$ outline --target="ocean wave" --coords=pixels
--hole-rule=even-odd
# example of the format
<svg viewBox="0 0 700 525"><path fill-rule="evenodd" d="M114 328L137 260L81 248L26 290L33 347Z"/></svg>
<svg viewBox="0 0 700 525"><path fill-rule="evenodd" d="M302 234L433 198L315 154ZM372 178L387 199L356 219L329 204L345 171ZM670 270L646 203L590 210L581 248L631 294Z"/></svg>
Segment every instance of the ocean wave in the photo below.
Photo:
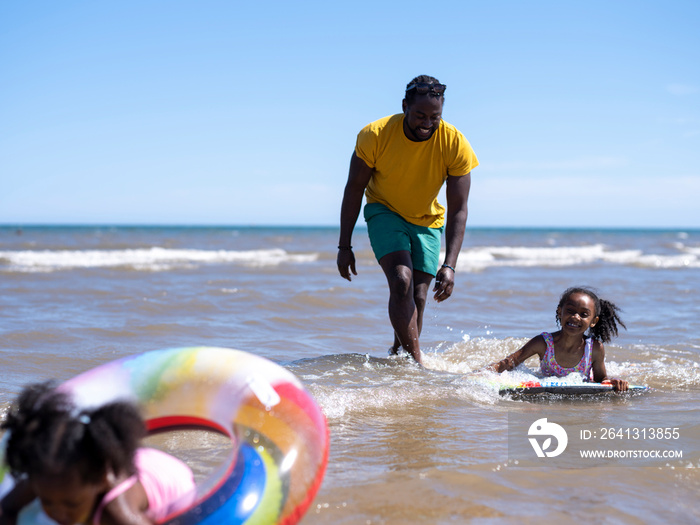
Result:
<svg viewBox="0 0 700 525"><path fill-rule="evenodd" d="M285 264L301 264L319 261L328 254L317 252L291 253L281 248L237 250L174 249L157 247L130 249L74 250L67 249L0 251L0 271L11 272L45 272L81 268L122 267L144 271L164 271L176 268L195 267L204 264L238 264L250 267L267 267ZM458 270L475 272L498 267L563 267L600 264L646 268L671 269L700 268L700 248L676 243L668 253L647 253L639 249L614 249L602 243L582 246L536 247L518 246L475 246L463 249L458 262Z"/></svg>
<svg viewBox="0 0 700 525"><path fill-rule="evenodd" d="M457 344L443 351L426 351L423 356L424 368L417 367L410 359L399 357L376 357L360 354L335 354L297 361L287 365L303 379L321 405L327 417L332 420L344 419L350 414L380 414L409 409L422 404L452 400L465 401L483 406L500 406L504 400L498 393L499 386L529 381L554 382L576 385L585 382L581 374L572 374L564 378L542 378L536 356L512 370L500 374L482 369L511 353L528 340L517 338L495 339L474 338ZM649 345L641 353L638 347L610 347L606 367L609 375L627 380L630 384L648 386L657 391L695 392L700 384L700 366L697 352L672 349Z"/></svg>
<svg viewBox="0 0 700 525"><path fill-rule="evenodd" d="M600 263L627 266L634 266L648 268L700 268L700 249L677 246L678 253L666 254L646 254L640 249L616 250L607 248L603 243L583 246L552 247L479 246L462 250L458 264L458 269L464 271L479 271L492 267L561 267Z"/></svg>
<svg viewBox="0 0 700 525"><path fill-rule="evenodd" d="M177 268L198 266L204 264L239 264L252 267L261 267L274 266L286 263L308 263L317 260L318 255L314 253L298 254L291 254L282 249L267 249L242 251L222 250L170 249L156 247L142 249L106 250L44 250L0 251L0 270L12 272L47 272L83 268L122 267L147 271L162 271Z"/></svg>

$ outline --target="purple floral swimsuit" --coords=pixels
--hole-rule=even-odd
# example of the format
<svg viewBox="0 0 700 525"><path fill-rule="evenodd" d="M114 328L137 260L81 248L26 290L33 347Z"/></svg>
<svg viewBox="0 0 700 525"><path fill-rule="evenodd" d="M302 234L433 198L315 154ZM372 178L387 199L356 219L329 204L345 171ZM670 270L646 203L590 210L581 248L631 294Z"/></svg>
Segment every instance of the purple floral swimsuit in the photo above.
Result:
<svg viewBox="0 0 700 525"><path fill-rule="evenodd" d="M562 367L557 363L555 359L554 343L551 333L543 332L542 334L547 346L544 356L540 363L540 368L542 375L549 376L563 377L574 372L580 373L589 381L592 367L592 348L593 338L589 337L586 341L583 358L575 367L569 368Z"/></svg>

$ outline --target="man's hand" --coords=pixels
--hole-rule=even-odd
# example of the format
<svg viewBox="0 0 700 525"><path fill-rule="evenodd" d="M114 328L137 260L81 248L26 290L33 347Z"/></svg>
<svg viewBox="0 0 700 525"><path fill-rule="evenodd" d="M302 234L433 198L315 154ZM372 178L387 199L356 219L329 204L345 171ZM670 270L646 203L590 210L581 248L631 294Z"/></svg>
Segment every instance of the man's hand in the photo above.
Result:
<svg viewBox="0 0 700 525"><path fill-rule="evenodd" d="M344 249L339 249L337 257L337 266L341 276L349 281L352 281L350 272L355 275L357 275L355 264L355 257L351 248L342 248Z"/></svg>
<svg viewBox="0 0 700 525"><path fill-rule="evenodd" d="M454 287L454 271L445 265L438 270L433 291L435 292L434 297L437 302L441 302L450 297L452 294Z"/></svg>

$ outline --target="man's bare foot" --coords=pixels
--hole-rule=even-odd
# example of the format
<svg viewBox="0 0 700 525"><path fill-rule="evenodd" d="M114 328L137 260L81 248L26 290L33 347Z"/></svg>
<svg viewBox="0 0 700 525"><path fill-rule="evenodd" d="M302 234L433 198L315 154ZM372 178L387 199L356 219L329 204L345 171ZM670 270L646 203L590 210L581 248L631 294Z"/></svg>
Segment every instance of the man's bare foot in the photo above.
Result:
<svg viewBox="0 0 700 525"><path fill-rule="evenodd" d="M398 347L393 346L388 349L388 354L391 355L398 355L403 352L405 353L405 352L400 346Z"/></svg>

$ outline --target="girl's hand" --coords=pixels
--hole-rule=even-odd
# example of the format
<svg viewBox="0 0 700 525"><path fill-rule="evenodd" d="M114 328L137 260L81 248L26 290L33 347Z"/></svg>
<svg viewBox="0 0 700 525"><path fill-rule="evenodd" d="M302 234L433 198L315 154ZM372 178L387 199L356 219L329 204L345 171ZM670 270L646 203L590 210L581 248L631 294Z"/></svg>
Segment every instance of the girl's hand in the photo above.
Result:
<svg viewBox="0 0 700 525"><path fill-rule="evenodd" d="M611 384L615 390L621 392L628 391L629 387L629 382L619 379L607 379L600 382L603 384Z"/></svg>
<svg viewBox="0 0 700 525"><path fill-rule="evenodd" d="M27 478L17 482L11 490L4 495L0 500L0 525L16 525L18 513L36 497L36 496Z"/></svg>
<svg viewBox="0 0 700 525"><path fill-rule="evenodd" d="M0 525L16 525L16 516L10 516L6 514L3 514L1 508L0 510Z"/></svg>

